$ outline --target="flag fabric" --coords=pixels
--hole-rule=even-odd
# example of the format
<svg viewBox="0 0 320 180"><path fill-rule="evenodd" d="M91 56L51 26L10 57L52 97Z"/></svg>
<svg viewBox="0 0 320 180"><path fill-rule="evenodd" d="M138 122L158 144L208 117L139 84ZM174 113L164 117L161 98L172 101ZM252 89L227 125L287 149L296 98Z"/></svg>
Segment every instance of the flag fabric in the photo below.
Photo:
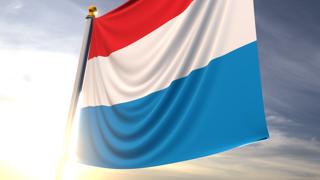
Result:
<svg viewBox="0 0 320 180"><path fill-rule="evenodd" d="M89 54L83 88L84 105L81 109L78 146L78 156L81 163L102 167L123 169L148 167L192 159L224 151L239 146L268 138L263 105L258 61L253 0L160 0L156 1L146 0L131 0L116 9L98 18L94 19Z"/></svg>

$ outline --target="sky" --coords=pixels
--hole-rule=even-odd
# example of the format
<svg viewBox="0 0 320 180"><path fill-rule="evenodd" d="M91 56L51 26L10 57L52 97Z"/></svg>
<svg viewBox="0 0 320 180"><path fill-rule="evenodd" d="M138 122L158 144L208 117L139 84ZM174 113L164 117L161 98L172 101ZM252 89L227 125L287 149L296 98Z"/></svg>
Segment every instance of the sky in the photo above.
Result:
<svg viewBox="0 0 320 180"><path fill-rule="evenodd" d="M134 170L112 170L81 165L71 161L67 167L67 179L145 179L247 179L320 179L320 50L320 1L316 0L303 1L299 0L255 0L255 9L261 76L266 117L270 134L270 140L234 149L226 152L199 159L159 167ZM98 7L100 15L122 4L126 0L93 0L89 1L67 0L9 0L0 0L0 63L0 179L54 179L56 156L62 141L64 124L66 119L84 28L84 18L89 5L94 4Z"/></svg>

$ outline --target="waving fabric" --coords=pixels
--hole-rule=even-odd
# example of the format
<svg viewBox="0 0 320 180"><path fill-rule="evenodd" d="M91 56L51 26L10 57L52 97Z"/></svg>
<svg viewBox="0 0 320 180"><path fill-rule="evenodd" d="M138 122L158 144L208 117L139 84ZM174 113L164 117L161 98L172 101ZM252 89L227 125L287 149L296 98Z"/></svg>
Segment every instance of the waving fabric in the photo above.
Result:
<svg viewBox="0 0 320 180"><path fill-rule="evenodd" d="M253 5L253 0L181 0L177 1L165 0L154 1L146 0L131 0L113 11L94 20L90 51L83 88L84 106L81 111L78 152L79 160L84 163L96 166L112 168L137 168L153 166L176 162L200 157L223 151L242 145L268 138L268 133L265 121L260 82Z"/></svg>

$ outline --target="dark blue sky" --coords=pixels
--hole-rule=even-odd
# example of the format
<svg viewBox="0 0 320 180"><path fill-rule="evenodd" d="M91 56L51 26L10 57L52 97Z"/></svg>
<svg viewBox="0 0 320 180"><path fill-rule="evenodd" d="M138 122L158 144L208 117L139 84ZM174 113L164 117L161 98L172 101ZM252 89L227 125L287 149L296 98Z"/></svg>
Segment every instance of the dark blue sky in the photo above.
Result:
<svg viewBox="0 0 320 180"><path fill-rule="evenodd" d="M320 44L320 0L255 0L255 10L260 62L266 116L271 136L269 140L209 157L179 164L180 169L170 167L161 169L151 169L135 171L121 172L121 176L131 179L135 177L159 179L167 178L176 179L275 179L320 179ZM64 53L69 54L73 57L77 57L81 45L84 22L87 6L93 3L98 6L101 15L126 1L110 0L106 1L98 0L87 1L69 0L44 0L40 1L32 0L23 1L19 0L0 0L0 40L0 53L7 51L20 53L29 50L41 53ZM0 79L0 104L5 104L17 95L8 93L10 89L4 78ZM29 83L36 82L30 69L26 69L21 78L23 82ZM100 169L100 178L110 175L110 173ZM0 67L7 66L6 61L0 61ZM51 89L47 94L53 94L58 89ZM74 74L68 74L69 80ZM76 58L69 60L76 63ZM61 73L65 73L62 68Z"/></svg>
<svg viewBox="0 0 320 180"><path fill-rule="evenodd" d="M259 44L259 52L262 75L265 104L269 115L277 114L293 121L294 125L288 124L281 127L282 130L287 132L291 135L307 139L315 138L319 141L320 133L320 58L320 15L319 10L320 6L320 2L316 0L301 1L297 0L286 0L282 1L272 0L265 1L261 0L255 0L256 12L256 19Z"/></svg>

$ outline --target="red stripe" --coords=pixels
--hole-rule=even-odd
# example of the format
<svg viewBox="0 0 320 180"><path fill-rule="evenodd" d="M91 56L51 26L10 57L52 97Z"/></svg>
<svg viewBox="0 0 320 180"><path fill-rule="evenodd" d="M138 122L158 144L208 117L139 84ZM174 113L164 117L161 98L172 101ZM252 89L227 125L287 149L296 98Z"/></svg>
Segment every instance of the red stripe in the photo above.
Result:
<svg viewBox="0 0 320 180"><path fill-rule="evenodd" d="M113 52L127 46L145 36L181 13L189 6L192 0L130 0L118 8L94 20L93 27L90 50L89 55L89 59L99 56L107 56Z"/></svg>

